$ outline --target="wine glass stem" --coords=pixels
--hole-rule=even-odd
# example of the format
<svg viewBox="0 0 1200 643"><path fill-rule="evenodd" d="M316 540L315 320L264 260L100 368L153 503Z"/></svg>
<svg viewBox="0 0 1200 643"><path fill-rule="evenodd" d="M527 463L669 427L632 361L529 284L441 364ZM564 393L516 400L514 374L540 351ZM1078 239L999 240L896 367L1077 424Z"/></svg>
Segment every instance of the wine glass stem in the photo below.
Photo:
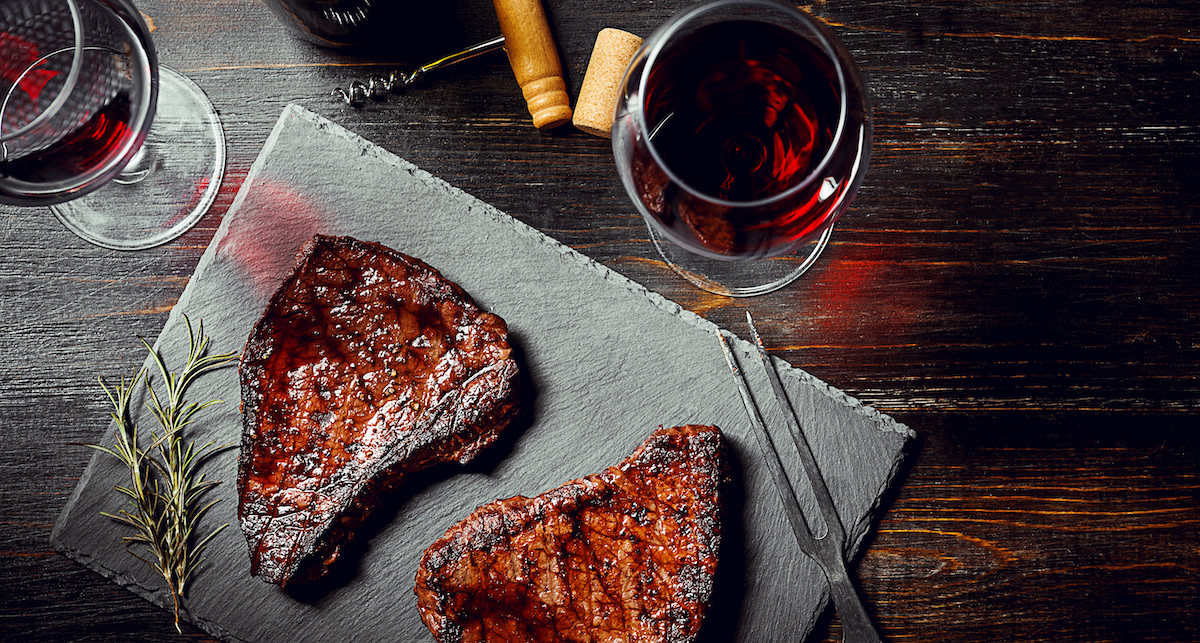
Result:
<svg viewBox="0 0 1200 643"><path fill-rule="evenodd" d="M157 156L154 152L152 144L148 139L139 149L122 171L112 181L123 185L130 185L138 183L150 175L156 165Z"/></svg>

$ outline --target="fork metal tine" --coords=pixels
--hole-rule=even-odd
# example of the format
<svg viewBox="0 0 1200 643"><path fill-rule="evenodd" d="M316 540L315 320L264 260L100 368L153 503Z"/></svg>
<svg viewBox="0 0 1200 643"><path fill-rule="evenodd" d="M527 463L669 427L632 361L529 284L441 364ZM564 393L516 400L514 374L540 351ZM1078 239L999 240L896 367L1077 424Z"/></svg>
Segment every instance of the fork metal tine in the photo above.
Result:
<svg viewBox="0 0 1200 643"><path fill-rule="evenodd" d="M794 451L798 456L809 483L817 497L817 504L827 528L826 537L844 545L845 532L832 497L794 411L787 397L782 383L754 323L751 314L747 312L746 317L750 332L769 381L779 410L785 421Z"/></svg>
<svg viewBox="0 0 1200 643"><path fill-rule="evenodd" d="M787 519L803 551L809 556L813 556L816 542L804 519L773 442L733 355L727 340L719 329L717 333L724 354L751 422L752 431L761 450L777 491L784 500L784 507Z"/></svg>

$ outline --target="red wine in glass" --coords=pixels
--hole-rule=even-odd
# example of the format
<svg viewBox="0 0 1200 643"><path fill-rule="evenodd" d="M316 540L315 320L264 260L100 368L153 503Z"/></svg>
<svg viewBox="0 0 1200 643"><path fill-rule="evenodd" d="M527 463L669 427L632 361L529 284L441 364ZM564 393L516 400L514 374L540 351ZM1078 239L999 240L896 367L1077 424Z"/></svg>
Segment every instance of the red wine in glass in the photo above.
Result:
<svg viewBox="0 0 1200 643"><path fill-rule="evenodd" d="M92 46L84 50L81 72L71 93L75 99L66 103L54 118L35 128L8 152L8 160L0 165L0 194L23 205L50 205L74 198L90 186L102 184L123 170L144 140L149 121L151 83L145 58ZM74 54L73 50L61 50L41 58L20 73L15 84L16 89L4 104L4 115L37 114L43 108L33 103L51 100L59 91Z"/></svg>
<svg viewBox="0 0 1200 643"><path fill-rule="evenodd" d="M711 252L730 257L770 256L809 234L821 221L821 210L804 205L788 208L723 208L707 202L702 195L730 202L755 202L780 195L801 181L819 163L829 149L839 118L840 96L828 65L804 39L780 27L744 21L713 23L679 41L652 71L646 85L650 138L664 163L695 195L668 184L663 187L662 204L674 203L653 213L660 223ZM634 167L653 165L645 147Z"/></svg>
<svg viewBox="0 0 1200 643"><path fill-rule="evenodd" d="M129 124L135 117L128 97L118 96L102 107L52 146L16 160L4 166L3 170L12 181L20 181L28 185L51 185L75 182L75 177L86 176L111 163L110 159L127 146L136 135L136 130Z"/></svg>
<svg viewBox="0 0 1200 643"><path fill-rule="evenodd" d="M726 0L686 10L649 38L628 69L614 124L613 147L619 173L631 197L647 221L660 252L679 273L706 289L729 295L759 294L780 287L806 269L820 252L838 215L848 206L865 172L870 140L869 104L856 72L844 49L823 29L793 9L755 0ZM791 253L804 249L803 258L788 258ZM677 251L677 247L697 256L695 260ZM762 260L782 258L771 266Z"/></svg>

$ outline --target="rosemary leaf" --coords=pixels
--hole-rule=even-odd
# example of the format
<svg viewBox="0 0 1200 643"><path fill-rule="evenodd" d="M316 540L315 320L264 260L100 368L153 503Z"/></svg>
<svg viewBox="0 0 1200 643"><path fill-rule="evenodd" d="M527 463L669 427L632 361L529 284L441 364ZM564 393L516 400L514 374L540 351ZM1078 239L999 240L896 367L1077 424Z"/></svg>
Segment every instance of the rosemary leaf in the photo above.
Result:
<svg viewBox="0 0 1200 643"><path fill-rule="evenodd" d="M190 321L184 316L189 338L189 352L182 370L177 373L170 370L163 359L146 340L141 339L157 369L160 382L157 389L144 369L128 380L124 378L113 388L99 381L113 408L111 416L117 428L114 446L85 445L119 460L130 474L126 482L113 488L128 499L128 506L114 513L100 512L104 516L130 527L134 533L121 537L127 547L139 546L145 549L144 554L129 548L129 553L149 566L162 576L173 601L176 630L180 631L180 608L190 580L204 559L203 553L210 541L228 525L224 523L202 537L197 537L196 531L199 521L220 499L204 503L204 496L221 482L207 478L197 470L209 458L233 445L218 445L211 441L197 447L194 441L184 440L184 431L200 412L221 401L188 402L185 397L186 389L201 375L232 362L237 353L208 354L209 338L204 334L202 322L194 331ZM143 384L148 395L146 405L161 429L147 432L148 441L140 437L130 409L133 390Z"/></svg>

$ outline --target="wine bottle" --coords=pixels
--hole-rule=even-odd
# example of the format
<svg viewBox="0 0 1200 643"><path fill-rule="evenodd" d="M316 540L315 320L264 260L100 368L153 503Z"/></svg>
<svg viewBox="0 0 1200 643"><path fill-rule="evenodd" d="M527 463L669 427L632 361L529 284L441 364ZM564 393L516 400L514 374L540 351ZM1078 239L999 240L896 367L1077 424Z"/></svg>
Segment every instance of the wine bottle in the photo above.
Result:
<svg viewBox="0 0 1200 643"><path fill-rule="evenodd" d="M378 21L377 16L381 6L389 4L389 0L264 0L269 9L298 35L306 40L327 47L338 48L351 47L365 44L370 37L370 30Z"/></svg>

